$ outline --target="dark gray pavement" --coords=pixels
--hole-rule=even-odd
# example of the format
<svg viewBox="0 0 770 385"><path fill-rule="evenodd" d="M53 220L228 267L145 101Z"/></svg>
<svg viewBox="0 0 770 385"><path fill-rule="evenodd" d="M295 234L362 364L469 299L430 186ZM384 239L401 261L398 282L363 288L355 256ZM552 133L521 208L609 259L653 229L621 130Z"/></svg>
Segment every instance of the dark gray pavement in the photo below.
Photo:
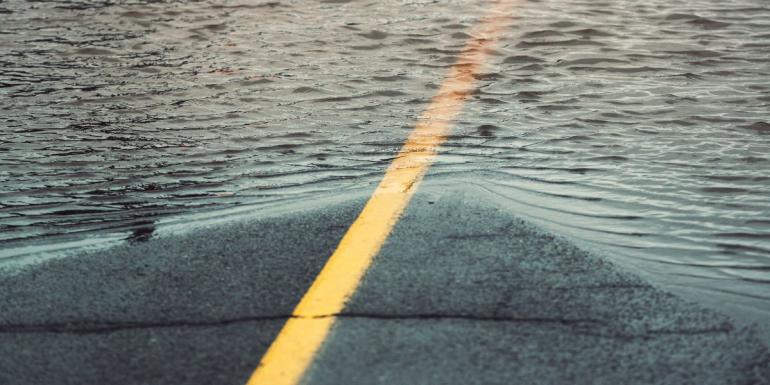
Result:
<svg viewBox="0 0 770 385"><path fill-rule="evenodd" d="M770 383L770 353L752 329L736 326L730 319L652 287L643 280L509 215L497 206L463 190L425 187L418 192L332 333L306 378L308 384L463 384L759 384ZM233 223L120 247L103 252L52 261L0 279L0 384L242 384L363 204L363 199L351 203Z"/></svg>
<svg viewBox="0 0 770 385"><path fill-rule="evenodd" d="M737 327L727 318L652 287L637 276L622 271L611 264L518 219L469 192L428 189L415 197L349 306L311 372L309 383L316 384L685 384L741 384L770 383L770 354L752 331Z"/></svg>
<svg viewBox="0 0 770 385"><path fill-rule="evenodd" d="M13 276L0 276L0 385L21 384L244 384L261 357L362 206L363 200L346 205L339 205L321 210L297 212L197 231L189 234L127 245L99 253L51 261Z"/></svg>

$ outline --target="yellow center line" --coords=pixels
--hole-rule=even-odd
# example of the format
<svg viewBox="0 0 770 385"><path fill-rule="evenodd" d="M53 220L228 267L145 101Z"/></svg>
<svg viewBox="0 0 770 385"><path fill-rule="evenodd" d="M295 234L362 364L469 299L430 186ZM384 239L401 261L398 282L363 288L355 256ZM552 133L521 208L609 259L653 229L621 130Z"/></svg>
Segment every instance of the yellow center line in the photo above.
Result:
<svg viewBox="0 0 770 385"><path fill-rule="evenodd" d="M375 191L357 218L353 223L266 353L246 385L295 385L300 381L349 298L353 295L365 273L406 207L417 186L435 158L439 147L445 140L464 104L473 90L476 75L491 51L492 47L510 22L515 0L498 0L493 3L491 8L472 34L473 38L468 42L426 110L422 113L417 124Z"/></svg>

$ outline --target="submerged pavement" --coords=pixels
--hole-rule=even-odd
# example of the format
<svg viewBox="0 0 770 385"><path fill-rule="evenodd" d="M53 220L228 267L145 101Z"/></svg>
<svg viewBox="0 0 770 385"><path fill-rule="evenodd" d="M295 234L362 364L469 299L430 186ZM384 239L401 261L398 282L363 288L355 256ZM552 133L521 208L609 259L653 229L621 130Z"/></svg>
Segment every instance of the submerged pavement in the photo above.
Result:
<svg viewBox="0 0 770 385"><path fill-rule="evenodd" d="M770 353L751 328L738 327L728 318L654 288L638 277L510 215L498 205L461 189L423 187L416 194L306 375L306 384L510 384L652 384L770 384ZM225 224L46 263L0 277L0 384L171 384L243 384L362 206L362 199L317 209L288 210L284 214Z"/></svg>

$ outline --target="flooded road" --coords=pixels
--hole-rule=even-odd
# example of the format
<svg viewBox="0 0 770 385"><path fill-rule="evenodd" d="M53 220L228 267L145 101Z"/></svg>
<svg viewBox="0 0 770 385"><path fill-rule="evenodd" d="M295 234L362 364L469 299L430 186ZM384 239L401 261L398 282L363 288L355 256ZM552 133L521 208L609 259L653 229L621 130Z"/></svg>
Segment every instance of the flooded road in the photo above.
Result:
<svg viewBox="0 0 770 385"><path fill-rule="evenodd" d="M151 237L155 221L181 213L204 212L215 218L225 208L262 204L278 199L311 201L322 194L347 194L376 185L457 56L486 5L484 1L236 1L117 1L0 1L0 248L6 261L45 249L42 245L127 233L136 242ZM665 2L543 0L523 2L483 75L429 177L447 183L471 183L504 200L519 213L553 230L591 243L669 283L728 294L753 311L770 316L770 5L765 0Z"/></svg>

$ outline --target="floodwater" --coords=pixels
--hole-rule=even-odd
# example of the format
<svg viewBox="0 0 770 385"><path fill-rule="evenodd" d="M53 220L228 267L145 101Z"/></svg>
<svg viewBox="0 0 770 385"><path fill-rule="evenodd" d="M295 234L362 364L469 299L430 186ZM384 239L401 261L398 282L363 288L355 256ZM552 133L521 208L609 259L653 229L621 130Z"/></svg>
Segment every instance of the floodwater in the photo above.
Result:
<svg viewBox="0 0 770 385"><path fill-rule="evenodd" d="M227 208L281 199L310 201L324 193L344 194L373 186L387 167L488 5L487 1L354 1L350 0L284 1L0 0L0 248L6 261L52 244L128 231L133 242L151 237L155 221L181 213L206 212L213 216ZM739 302L770 318L770 4L765 0L621 1L523 0L508 31L478 79L478 86L429 177L479 185L540 224L609 250L670 283L730 294Z"/></svg>

